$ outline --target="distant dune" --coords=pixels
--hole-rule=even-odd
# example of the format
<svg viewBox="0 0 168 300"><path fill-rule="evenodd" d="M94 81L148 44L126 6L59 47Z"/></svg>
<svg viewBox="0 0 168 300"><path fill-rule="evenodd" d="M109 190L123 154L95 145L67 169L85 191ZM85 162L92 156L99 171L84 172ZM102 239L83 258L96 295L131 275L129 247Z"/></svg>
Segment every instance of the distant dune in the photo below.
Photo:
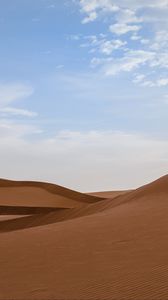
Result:
<svg viewBox="0 0 168 300"><path fill-rule="evenodd" d="M129 192L131 192L131 190L125 190L121 191L109 191L99 192L89 193L89 195L90 195L102 198L107 198L105 199L109 198L111 199L121 195L125 194Z"/></svg>
<svg viewBox="0 0 168 300"><path fill-rule="evenodd" d="M0 179L0 205L17 206L45 207L49 207L70 208L77 207L85 205L89 203L93 203L100 200L97 197L77 192L60 186L48 183L39 182L23 181L15 181Z"/></svg>
<svg viewBox="0 0 168 300"><path fill-rule="evenodd" d="M0 300L14 299L24 300L66 300L168 300L168 238L168 175L135 190L124 191L102 192L87 194L79 193L53 184L36 182L23 182L0 180Z"/></svg>

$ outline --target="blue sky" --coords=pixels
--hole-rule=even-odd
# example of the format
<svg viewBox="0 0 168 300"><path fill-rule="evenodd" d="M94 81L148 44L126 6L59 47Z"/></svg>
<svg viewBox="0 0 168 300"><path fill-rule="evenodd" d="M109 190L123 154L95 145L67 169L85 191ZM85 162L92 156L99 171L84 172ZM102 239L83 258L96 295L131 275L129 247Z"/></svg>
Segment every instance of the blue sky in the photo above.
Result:
<svg viewBox="0 0 168 300"><path fill-rule="evenodd" d="M0 143L1 166L0 177L19 179L33 179L51 181L65 186L83 191L126 188L135 187L167 173L168 161L168 54L168 0L133 1L129 0L38 0L34 1L30 0L0 0L0 34L1 38L0 57Z"/></svg>

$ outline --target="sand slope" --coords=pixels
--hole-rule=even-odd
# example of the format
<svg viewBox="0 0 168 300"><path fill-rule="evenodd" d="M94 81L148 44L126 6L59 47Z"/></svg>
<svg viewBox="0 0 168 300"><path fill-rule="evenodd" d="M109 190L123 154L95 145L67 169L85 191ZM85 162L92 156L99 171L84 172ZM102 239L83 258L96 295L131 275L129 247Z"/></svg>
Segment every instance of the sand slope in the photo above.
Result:
<svg viewBox="0 0 168 300"><path fill-rule="evenodd" d="M18 228L15 220L7 220L0 222L0 299L47 299L88 300L92 299L111 300L142 300L168 300L168 238L168 175L150 184L125 194L88 204L83 207L76 207L56 210L51 212L35 213L31 216L18 218L17 222L21 220L22 227Z"/></svg>
<svg viewBox="0 0 168 300"><path fill-rule="evenodd" d="M123 195L127 193L131 192L131 190L124 190L122 191L107 191L99 192L89 193L89 195L90 195L102 198L107 198L105 199L109 198L111 199L116 197L119 196Z"/></svg>
<svg viewBox="0 0 168 300"><path fill-rule="evenodd" d="M47 183L39 182L16 181L6 180L0 179L0 205L13 206L21 206L44 207L59 207L68 208L82 206L88 203L93 203L100 200L100 199L94 196L88 195L81 193L56 185Z"/></svg>

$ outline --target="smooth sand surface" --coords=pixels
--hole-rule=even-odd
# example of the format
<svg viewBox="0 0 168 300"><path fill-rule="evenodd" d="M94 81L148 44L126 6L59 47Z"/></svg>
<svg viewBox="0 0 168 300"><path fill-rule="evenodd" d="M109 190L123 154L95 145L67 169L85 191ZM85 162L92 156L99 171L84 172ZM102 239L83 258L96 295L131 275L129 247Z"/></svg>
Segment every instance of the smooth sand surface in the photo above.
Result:
<svg viewBox="0 0 168 300"><path fill-rule="evenodd" d="M13 205L14 206L23 206L42 207L54 207L71 208L75 207L82 206L83 202L73 200L73 199L53 194L41 188L31 187L13 187L9 188L0 188L0 205L5 206L3 205L9 206Z"/></svg>
<svg viewBox="0 0 168 300"><path fill-rule="evenodd" d="M23 216L25 215L20 216L22 215L0 215L0 221L9 220L15 219L27 216L28 215Z"/></svg>
<svg viewBox="0 0 168 300"><path fill-rule="evenodd" d="M19 188L20 191L21 187L26 188L34 188L37 190L41 189L50 193L51 194L58 196L63 196L61 197L69 199L73 200L72 199L78 202L91 203L93 203L99 199L93 195L88 195L71 190L61 186L49 183L42 182L24 181L16 181L0 179L0 187L2 192L4 188L7 188L9 190L13 188ZM1 196L0 199L2 198Z"/></svg>
<svg viewBox="0 0 168 300"><path fill-rule="evenodd" d="M56 210L54 205L52 212L33 212L31 216L24 216L11 220L0 221L0 300L14 299L34 299L82 300L156 300L168 300L168 175L152 183L133 191L117 195L111 199L102 199L98 201L96 197L89 204L86 199L84 207L63 208ZM5 213L5 206L3 206L3 216ZM1 186L0 191L0 206L1 202ZM11 210L14 215L13 205ZM34 199L30 199L31 204ZM15 206L17 211L19 207Z"/></svg>
<svg viewBox="0 0 168 300"><path fill-rule="evenodd" d="M107 191L99 192L87 193L90 195L102 198L107 198L105 199L109 198L111 199L121 195L123 195L127 193L131 192L131 190L124 190L122 191Z"/></svg>

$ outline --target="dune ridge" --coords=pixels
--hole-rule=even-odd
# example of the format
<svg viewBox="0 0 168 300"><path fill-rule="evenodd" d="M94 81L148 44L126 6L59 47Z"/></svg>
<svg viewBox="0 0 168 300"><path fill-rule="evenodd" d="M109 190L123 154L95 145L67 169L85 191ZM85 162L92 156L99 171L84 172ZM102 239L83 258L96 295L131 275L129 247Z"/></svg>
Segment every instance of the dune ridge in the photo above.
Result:
<svg viewBox="0 0 168 300"><path fill-rule="evenodd" d="M101 200L96 197L97 196L88 195L70 189L54 184L42 182L28 181L17 181L4 179L0 179L0 188L10 188L15 187L13 188L20 187L32 187L44 189L50 193L65 197L72 199L76 201L80 201L88 203L91 203Z"/></svg>
<svg viewBox="0 0 168 300"><path fill-rule="evenodd" d="M145 185L135 190L127 191L107 192L103 192L103 197L107 194L107 198L102 198L100 193L93 193L96 195L100 195L100 199L97 200L97 196L93 197L97 201L89 204L85 202L85 205L80 205L76 206L76 203L70 205L60 205L60 201L55 201L55 206L49 207L43 206L43 201L40 201L41 207L33 206L30 201L28 206L8 206L4 205L0 206L0 215L25 215L21 218L14 218L9 220L0 221L0 232L6 232L18 230L45 225L61 222L70 220L99 213L108 210L112 209L117 206L123 205L132 201L134 202L140 200L142 201L145 195L149 196L148 197L148 202L151 196L153 200L156 196L158 200L159 194L167 192L168 196L168 175L167 175L151 183ZM19 182L12 182L12 186L10 182L9 185L13 188L15 183L16 183L17 189L20 187L23 188L24 183L26 188L29 184L29 182L22 182L19 186ZM69 203L70 200L65 198L65 202ZM5 185L3 181L2 186L6 185L6 179L5 181ZM37 188L39 188L39 184L37 182ZM36 186L36 182L34 182L34 187ZM31 181L29 185L33 185ZM48 199L46 199L47 205L48 203ZM36 194L31 193L36 197ZM111 194L112 198L109 198ZM23 204L26 202L24 200ZM64 200L64 197L61 198ZM0 201L1 204L1 198Z"/></svg>
<svg viewBox="0 0 168 300"><path fill-rule="evenodd" d="M168 174L151 183L132 191L120 192L107 192L107 199L105 196L106 192L102 192L104 197L89 204L84 201L84 206L76 206L67 208L19 206L0 206L1 215L13 215L13 219L0 221L0 262L1 266L0 277L0 300L12 299L17 300L46 300L50 299L67 300L136 300L167 300L168 290L168 262L167 258L168 248L167 236L168 232ZM29 211L31 215L25 216L24 213ZM0 203L1 201L1 190L5 187L0 187ZM20 215L17 219L14 212ZM112 198L108 197L111 193Z"/></svg>

